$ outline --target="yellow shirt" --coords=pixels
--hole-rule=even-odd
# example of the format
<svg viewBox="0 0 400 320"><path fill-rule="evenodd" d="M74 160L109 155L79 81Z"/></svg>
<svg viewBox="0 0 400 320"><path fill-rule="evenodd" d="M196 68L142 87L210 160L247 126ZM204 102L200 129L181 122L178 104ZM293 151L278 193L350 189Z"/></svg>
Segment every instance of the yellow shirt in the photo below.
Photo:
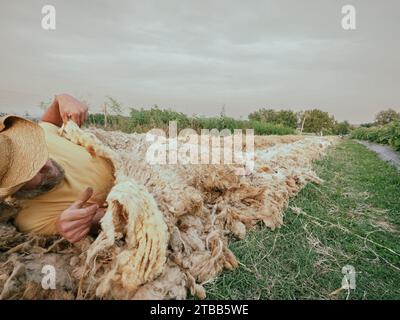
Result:
<svg viewBox="0 0 400 320"><path fill-rule="evenodd" d="M92 157L85 148L77 145L58 135L58 127L50 123L43 122L39 124L44 130L50 158L56 161L65 170L65 177L61 183L48 192L32 199L27 199L22 201L21 206L22 210L17 215L15 222L20 231L25 232L31 232L48 235L57 233L55 223L59 214L69 207L87 187L92 187L94 191L94 196L96 200L105 201L107 195L114 184L113 169L111 164L106 159L99 157Z"/></svg>

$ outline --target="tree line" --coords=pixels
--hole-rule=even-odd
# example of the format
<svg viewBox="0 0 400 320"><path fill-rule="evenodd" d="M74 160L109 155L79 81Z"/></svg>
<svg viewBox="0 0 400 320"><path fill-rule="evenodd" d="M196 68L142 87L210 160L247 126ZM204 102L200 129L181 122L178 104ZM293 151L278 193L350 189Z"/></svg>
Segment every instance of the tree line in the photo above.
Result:
<svg viewBox="0 0 400 320"><path fill-rule="evenodd" d="M308 110L296 112L292 110L277 110L269 108L261 108L249 114L246 120L232 118L225 115L224 107L219 116L207 117L195 115L191 116L169 109L165 109L155 106L149 109L139 108L128 108L128 117L120 101L108 96L102 107L101 112L95 113L91 113L88 120L90 125L99 126L114 130L120 130L124 132L145 132L153 128L167 128L170 121L176 121L178 125L178 129L188 128L192 128L198 132L202 129L211 129L215 128L219 130L228 129L232 131L235 129L254 129L256 134L292 134L296 132L329 135L346 135L356 128L347 121L339 122L329 113L316 108ZM396 121L400 121L400 113L392 109L388 109L379 112L376 116L374 122L362 124L361 127L367 128L385 125ZM45 110L49 104L48 102L41 102L38 107Z"/></svg>
<svg viewBox="0 0 400 320"><path fill-rule="evenodd" d="M352 127L348 121L339 122L331 115L327 112L318 109L314 109L298 112L290 110L278 110L262 108L249 114L246 120L225 116L224 107L219 116L213 117L207 117L195 115L191 116L169 109L163 109L156 106L149 109L139 108L129 108L129 116L123 116L123 107L118 101L108 96L102 108L102 113L91 114L89 118L89 122L94 125L99 125L107 128L116 129L126 132L145 132L153 127L162 128L168 125L169 121L177 121L178 128L185 128L190 127L197 131L215 128L219 130L226 129L233 131L233 129L246 129L250 128L254 129L256 134L291 134L297 131L316 134L335 134L344 135L349 133Z"/></svg>
<svg viewBox="0 0 400 320"><path fill-rule="evenodd" d="M297 129L301 132L320 134L337 134L344 135L349 133L352 127L348 121L339 122L330 114L319 109L314 109L296 112L289 110L260 109L248 115L249 119L251 119L276 124L282 124L282 125Z"/></svg>

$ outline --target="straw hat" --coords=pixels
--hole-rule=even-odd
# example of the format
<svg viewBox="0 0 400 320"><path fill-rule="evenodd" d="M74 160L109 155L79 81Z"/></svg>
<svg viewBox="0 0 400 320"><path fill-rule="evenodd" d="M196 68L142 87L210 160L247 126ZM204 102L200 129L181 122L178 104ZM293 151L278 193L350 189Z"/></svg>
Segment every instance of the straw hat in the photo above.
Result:
<svg viewBox="0 0 400 320"><path fill-rule="evenodd" d="M0 118L0 199L13 194L27 182L35 176L45 164L48 158L48 153L43 130L39 125L33 122L17 116L8 115Z"/></svg>

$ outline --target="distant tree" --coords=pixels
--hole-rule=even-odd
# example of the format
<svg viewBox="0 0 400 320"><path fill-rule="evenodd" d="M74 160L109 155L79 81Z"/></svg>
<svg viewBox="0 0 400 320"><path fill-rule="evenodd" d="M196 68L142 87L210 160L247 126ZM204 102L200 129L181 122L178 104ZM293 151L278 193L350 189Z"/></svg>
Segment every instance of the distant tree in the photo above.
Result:
<svg viewBox="0 0 400 320"><path fill-rule="evenodd" d="M278 123L276 124L281 124L288 127L295 128L297 127L297 117L296 113L290 110L282 110L278 112Z"/></svg>
<svg viewBox="0 0 400 320"><path fill-rule="evenodd" d="M105 103L110 111L116 115L122 115L123 111L123 107L121 103L115 99L109 96L107 96L107 99Z"/></svg>
<svg viewBox="0 0 400 320"><path fill-rule="evenodd" d="M167 128L170 121L176 121L178 126L178 130L189 127L191 125L191 121L187 115L180 112L174 111L170 109L161 109L157 106L155 106L150 109L143 109L145 108L137 109L131 108L130 111L129 123L128 124L131 131L134 127L136 129L133 131L141 132L150 128ZM218 117L223 121L227 118L225 117Z"/></svg>
<svg viewBox="0 0 400 320"><path fill-rule="evenodd" d="M400 113L397 113L395 110L391 109L386 109L388 110L383 110L378 113L375 118L375 120L376 124L380 125L384 125L389 123L393 121L400 120Z"/></svg>
<svg viewBox="0 0 400 320"><path fill-rule="evenodd" d="M297 114L290 110L284 110L264 109L260 109L249 114L248 118L251 120L269 123L281 125L293 128L296 128L297 124Z"/></svg>
<svg viewBox="0 0 400 320"><path fill-rule="evenodd" d="M123 121L123 108L121 103L115 99L109 96L108 95L106 100L103 104L102 109L101 109L104 116L104 127L107 128L109 124L113 127L118 127L120 126L122 121Z"/></svg>
<svg viewBox="0 0 400 320"><path fill-rule="evenodd" d="M48 99L44 101L40 101L38 105L38 109L39 108L43 111L45 111L51 104L53 102L51 98Z"/></svg>
<svg viewBox="0 0 400 320"><path fill-rule="evenodd" d="M328 113L318 109L314 109L312 110L308 110L304 112L303 120L304 132L314 133L318 134L324 131L330 131L334 129L335 119L328 114Z"/></svg>
<svg viewBox="0 0 400 320"><path fill-rule="evenodd" d="M262 108L264 109L260 109L249 114L248 118L251 120L259 121L263 122L272 123L276 123L278 120L278 116L277 111L276 111L272 109L268 109Z"/></svg>
<svg viewBox="0 0 400 320"><path fill-rule="evenodd" d="M224 103L221 108L220 117L222 118L226 117L226 106Z"/></svg>
<svg viewBox="0 0 400 320"><path fill-rule="evenodd" d="M90 113L88 117L88 122L93 125L98 126L104 126L105 120L104 114L98 113Z"/></svg>
<svg viewBox="0 0 400 320"><path fill-rule="evenodd" d="M369 128L374 126L374 123L364 123L359 125L361 126L359 127L362 127Z"/></svg>
<svg viewBox="0 0 400 320"><path fill-rule="evenodd" d="M349 133L351 128L351 126L349 122L348 121L344 121L335 124L335 133L339 135L345 135Z"/></svg>

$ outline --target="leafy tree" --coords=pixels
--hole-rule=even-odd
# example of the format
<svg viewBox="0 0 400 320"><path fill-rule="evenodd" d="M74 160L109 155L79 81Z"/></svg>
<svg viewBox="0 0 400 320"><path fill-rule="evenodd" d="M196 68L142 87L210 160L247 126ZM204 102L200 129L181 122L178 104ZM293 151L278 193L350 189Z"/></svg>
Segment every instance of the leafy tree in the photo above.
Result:
<svg viewBox="0 0 400 320"><path fill-rule="evenodd" d="M249 120L257 121L281 125L293 128L296 128L297 124L297 117L296 113L290 110L279 110L279 111L271 109L260 109L256 111L249 114Z"/></svg>
<svg viewBox="0 0 400 320"><path fill-rule="evenodd" d="M266 122L270 122L270 123L278 121L277 120L277 115L275 110L271 109L266 109L262 108L264 109L260 109L254 112L249 114L248 118L251 120Z"/></svg>
<svg viewBox="0 0 400 320"><path fill-rule="evenodd" d="M400 113L397 113L395 110L391 109L386 109L388 110L383 110L378 113L375 118L375 120L376 124L380 125L384 125L390 123L390 122L400 120Z"/></svg>
<svg viewBox="0 0 400 320"><path fill-rule="evenodd" d="M123 111L123 107L121 103L115 99L109 96L107 96L107 100L105 103L106 105L111 111L113 113L116 115L122 115Z"/></svg>
<svg viewBox="0 0 400 320"><path fill-rule="evenodd" d="M297 117L296 113L290 110L282 110L278 112L278 122L275 124L280 124L288 127L295 128L297 127Z"/></svg>
<svg viewBox="0 0 400 320"><path fill-rule="evenodd" d="M105 120L104 114L98 113L90 113L88 117L88 122L96 126L104 126Z"/></svg>
<svg viewBox="0 0 400 320"><path fill-rule="evenodd" d="M361 126L359 127L362 127L369 128L374 126L374 123L364 123L359 125Z"/></svg>
<svg viewBox="0 0 400 320"><path fill-rule="evenodd" d="M167 128L170 121L176 121L178 126L178 130L185 128L190 127L191 121L188 116L180 112L178 112L168 109L161 109L156 106L148 110L142 108L138 109L131 108L129 120L129 127L132 131L134 127L139 132L147 131L149 127L150 128L160 128L162 129Z"/></svg>
<svg viewBox="0 0 400 320"><path fill-rule="evenodd" d="M351 126L349 122L348 121L344 121L336 124L335 129L335 133L339 135L345 135L349 133L351 128Z"/></svg>
<svg viewBox="0 0 400 320"><path fill-rule="evenodd" d="M314 133L318 134L324 131L330 131L334 128L335 122L334 118L329 115L328 113L318 109L314 109L312 110L308 110L304 112L303 118L304 130L305 132Z"/></svg>

